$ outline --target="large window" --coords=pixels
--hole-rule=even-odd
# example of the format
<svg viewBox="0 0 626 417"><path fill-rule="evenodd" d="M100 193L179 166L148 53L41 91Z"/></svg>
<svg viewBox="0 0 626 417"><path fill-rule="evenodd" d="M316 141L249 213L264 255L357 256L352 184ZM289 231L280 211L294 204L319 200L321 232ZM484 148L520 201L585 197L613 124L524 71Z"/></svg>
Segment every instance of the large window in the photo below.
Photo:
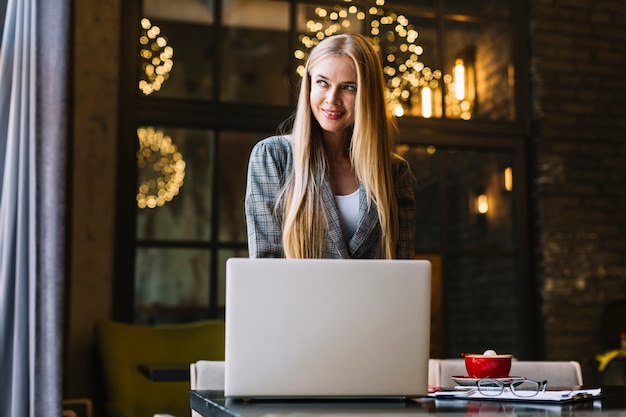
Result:
<svg viewBox="0 0 626 417"><path fill-rule="evenodd" d="M416 194L418 198L416 246L419 253L436 255L442 258L445 354L452 356L464 351L494 348L524 355L532 341L527 338L531 324L524 312L532 290L526 265L524 142L525 113L523 68L523 6L510 0L434 0L415 2L411 0L302 1L298 0L135 0L123 3L124 13L117 216L115 314L119 319L143 323L181 322L224 315L224 265L227 257L248 256L243 204L248 155L254 143L273 133L293 109L301 69L311 47L324 37L343 32L358 32L373 37L384 64L390 103L401 127L397 151L409 161L418 179Z"/></svg>
<svg viewBox="0 0 626 417"><path fill-rule="evenodd" d="M490 346L498 350L519 353L523 324L521 315L528 313L520 286L524 285L526 276L522 263L520 236L520 206L518 184L512 175L519 170L516 149L498 148L422 145L405 145L398 150L410 163L417 179L416 198L418 204L416 227L416 246L418 253L434 253L440 255L443 261L442 297L445 332L445 350L450 357L468 351L482 352Z"/></svg>

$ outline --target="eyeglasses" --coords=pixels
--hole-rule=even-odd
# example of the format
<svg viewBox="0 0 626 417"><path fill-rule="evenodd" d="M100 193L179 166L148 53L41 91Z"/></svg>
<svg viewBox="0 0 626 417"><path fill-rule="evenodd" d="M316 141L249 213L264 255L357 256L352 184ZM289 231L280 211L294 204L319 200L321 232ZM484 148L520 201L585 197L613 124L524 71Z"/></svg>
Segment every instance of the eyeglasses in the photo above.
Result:
<svg viewBox="0 0 626 417"><path fill-rule="evenodd" d="M516 379L501 381L503 380L489 379L480 379L477 384L478 392L486 396L498 396L507 390L517 397L533 397L541 392L545 392L547 385L547 381L539 381L528 379Z"/></svg>

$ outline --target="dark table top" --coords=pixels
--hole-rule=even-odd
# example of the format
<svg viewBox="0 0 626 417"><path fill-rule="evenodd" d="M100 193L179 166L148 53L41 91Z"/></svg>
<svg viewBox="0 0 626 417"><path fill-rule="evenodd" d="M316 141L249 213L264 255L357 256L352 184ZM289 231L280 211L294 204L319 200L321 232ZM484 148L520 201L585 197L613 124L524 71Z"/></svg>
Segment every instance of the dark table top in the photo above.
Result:
<svg viewBox="0 0 626 417"><path fill-rule="evenodd" d="M486 416L532 417L565 416L626 416L626 386L602 386L602 398L593 400L562 404L547 403L517 402L448 399L444 400L430 398L381 400L373 399L343 400L251 400L225 399L222 391L190 391L190 407L204 417L286 417L303 416L307 417L330 416L346 416L353 417L362 415L391 417L393 415L407 415Z"/></svg>

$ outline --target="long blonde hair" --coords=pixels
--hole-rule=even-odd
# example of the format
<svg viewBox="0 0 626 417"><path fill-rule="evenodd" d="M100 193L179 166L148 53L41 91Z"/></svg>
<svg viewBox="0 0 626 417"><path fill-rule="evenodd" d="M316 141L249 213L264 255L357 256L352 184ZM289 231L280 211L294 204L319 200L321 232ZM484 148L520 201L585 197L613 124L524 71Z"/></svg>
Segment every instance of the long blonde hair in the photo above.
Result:
<svg viewBox="0 0 626 417"><path fill-rule="evenodd" d="M368 204L376 204L381 230L381 251L387 259L394 258L398 232L398 216L391 167L391 155L396 126L386 104L384 78L380 59L371 42L360 34L340 34L325 39L312 50L305 66L292 131L293 168L283 191L283 243L285 256L289 258L320 258L324 256L324 246L328 221L321 192L321 187L327 175L327 162L320 127L312 115L310 103L311 81L311 70L322 59L329 56L345 56L351 58L356 68L357 76L357 93L355 107L355 121L352 134L349 153L353 169L358 180L365 188Z"/></svg>

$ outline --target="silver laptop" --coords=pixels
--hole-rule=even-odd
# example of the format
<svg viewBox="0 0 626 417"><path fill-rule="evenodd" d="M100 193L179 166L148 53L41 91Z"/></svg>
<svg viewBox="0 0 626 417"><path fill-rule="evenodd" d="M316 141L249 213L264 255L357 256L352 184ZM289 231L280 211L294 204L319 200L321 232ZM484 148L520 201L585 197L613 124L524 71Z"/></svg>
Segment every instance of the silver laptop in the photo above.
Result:
<svg viewBox="0 0 626 417"><path fill-rule="evenodd" d="M300 260L232 258L227 261L226 276L226 341L225 396L235 398L292 398L409 397L427 394L428 364L430 342L430 262L421 260L346 260L314 259Z"/></svg>

